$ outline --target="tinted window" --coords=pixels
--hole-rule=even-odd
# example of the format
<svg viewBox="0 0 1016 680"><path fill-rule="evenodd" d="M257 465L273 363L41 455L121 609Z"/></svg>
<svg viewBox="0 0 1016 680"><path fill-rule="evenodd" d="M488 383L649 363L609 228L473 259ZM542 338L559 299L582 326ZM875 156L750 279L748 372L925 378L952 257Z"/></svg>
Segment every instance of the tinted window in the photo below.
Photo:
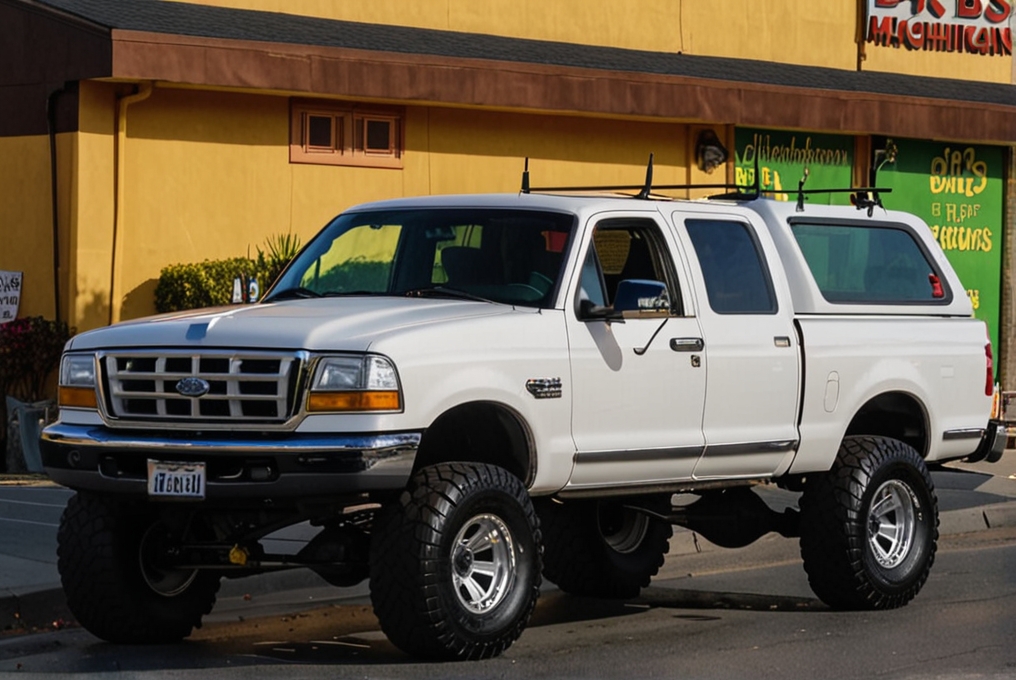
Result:
<svg viewBox="0 0 1016 680"><path fill-rule="evenodd" d="M718 220L687 220L686 226L703 273L709 304L714 311L720 314L743 314L776 313L777 307L769 273L761 255L759 247L749 226L741 222Z"/></svg>
<svg viewBox="0 0 1016 680"><path fill-rule="evenodd" d="M379 295L425 297L454 297L456 293L508 304L535 307L548 306L553 303L574 221L571 215L544 212L486 209L420 209L416 210L348 213L337 217L300 254L272 290L300 289L304 296Z"/></svg>
<svg viewBox="0 0 1016 680"><path fill-rule="evenodd" d="M837 225L793 223L792 231L807 262L818 287L829 302L857 302L896 303L944 301L947 297L944 285L926 254L909 231L902 228L868 225Z"/></svg>

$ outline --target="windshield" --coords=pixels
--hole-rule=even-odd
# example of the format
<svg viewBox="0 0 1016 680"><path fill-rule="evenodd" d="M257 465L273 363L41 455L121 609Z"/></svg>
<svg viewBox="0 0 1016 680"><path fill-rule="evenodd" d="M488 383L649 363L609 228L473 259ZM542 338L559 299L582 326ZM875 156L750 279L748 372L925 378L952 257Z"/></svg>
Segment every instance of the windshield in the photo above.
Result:
<svg viewBox="0 0 1016 680"><path fill-rule="evenodd" d="M340 215L307 245L265 298L265 302L288 297L309 297L343 295L383 295L469 298L530 307L547 307L553 303L574 219L572 215L535 211L486 209L420 209L403 211L361 212Z"/></svg>

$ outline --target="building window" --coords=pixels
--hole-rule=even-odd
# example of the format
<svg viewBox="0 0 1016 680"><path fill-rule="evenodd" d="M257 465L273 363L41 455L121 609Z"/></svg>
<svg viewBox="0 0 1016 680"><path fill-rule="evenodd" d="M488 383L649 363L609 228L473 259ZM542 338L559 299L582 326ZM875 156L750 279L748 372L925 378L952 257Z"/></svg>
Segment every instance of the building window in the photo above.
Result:
<svg viewBox="0 0 1016 680"><path fill-rule="evenodd" d="M336 102L317 102L293 100L291 104L290 162L303 163L393 168L402 168L404 110L392 107L372 107Z"/></svg>

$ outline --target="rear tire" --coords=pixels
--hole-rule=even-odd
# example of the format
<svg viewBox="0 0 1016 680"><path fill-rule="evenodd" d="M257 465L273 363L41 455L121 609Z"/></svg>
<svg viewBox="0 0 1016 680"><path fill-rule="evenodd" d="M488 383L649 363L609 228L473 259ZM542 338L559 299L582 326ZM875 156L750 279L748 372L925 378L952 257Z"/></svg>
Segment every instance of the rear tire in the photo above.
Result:
<svg viewBox="0 0 1016 680"><path fill-rule="evenodd" d="M634 510L624 508L621 500L575 501L557 502L545 499L538 506L544 538L544 576L566 592L577 595L614 598L635 598L663 565L673 531L671 524ZM660 514L670 513L670 496L636 500L629 505L640 505Z"/></svg>
<svg viewBox="0 0 1016 680"><path fill-rule="evenodd" d="M372 539L370 562L371 599L382 629L394 645L415 656L442 659L481 659L499 655L521 635L535 606L540 586L540 528L527 491L520 480L498 466L471 463L450 463L427 467L416 474L398 501L385 507L376 519Z"/></svg>
<svg viewBox="0 0 1016 680"><path fill-rule="evenodd" d="M857 436L844 439L833 468L829 473L809 476L801 500L801 553L812 590L824 602L835 609L889 609L904 606L920 591L926 581L935 557L938 534L938 512L933 483L924 461L911 446L900 441L881 437Z"/></svg>
<svg viewBox="0 0 1016 680"><path fill-rule="evenodd" d="M154 555L158 553L160 542L169 536L168 530L144 504L127 505L93 494L79 492L70 499L63 514L58 532L58 567L69 608L81 625L99 638L115 643L146 644L176 642L188 636L214 604L219 586L219 576L205 571L162 569L155 564Z"/></svg>

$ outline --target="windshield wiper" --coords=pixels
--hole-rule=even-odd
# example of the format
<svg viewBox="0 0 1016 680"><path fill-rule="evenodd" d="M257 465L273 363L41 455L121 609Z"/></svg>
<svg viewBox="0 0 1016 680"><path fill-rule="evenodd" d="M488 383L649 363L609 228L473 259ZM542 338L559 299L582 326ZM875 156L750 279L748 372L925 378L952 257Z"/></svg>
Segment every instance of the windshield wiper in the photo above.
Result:
<svg viewBox="0 0 1016 680"><path fill-rule="evenodd" d="M294 287L284 289L264 299L263 302L270 302L282 299L297 299L332 297L361 296L373 296L384 295L387 293L379 293L375 291L362 290L348 291L326 291L320 292L302 287Z"/></svg>
<svg viewBox="0 0 1016 680"><path fill-rule="evenodd" d="M301 299L321 297L321 293L302 287L289 287L274 293L262 300L265 303L272 302L277 300L292 299Z"/></svg>
<svg viewBox="0 0 1016 680"><path fill-rule="evenodd" d="M487 298L454 288L439 285L434 287L413 289L405 292L404 295L408 297L449 297L496 304L496 302Z"/></svg>

